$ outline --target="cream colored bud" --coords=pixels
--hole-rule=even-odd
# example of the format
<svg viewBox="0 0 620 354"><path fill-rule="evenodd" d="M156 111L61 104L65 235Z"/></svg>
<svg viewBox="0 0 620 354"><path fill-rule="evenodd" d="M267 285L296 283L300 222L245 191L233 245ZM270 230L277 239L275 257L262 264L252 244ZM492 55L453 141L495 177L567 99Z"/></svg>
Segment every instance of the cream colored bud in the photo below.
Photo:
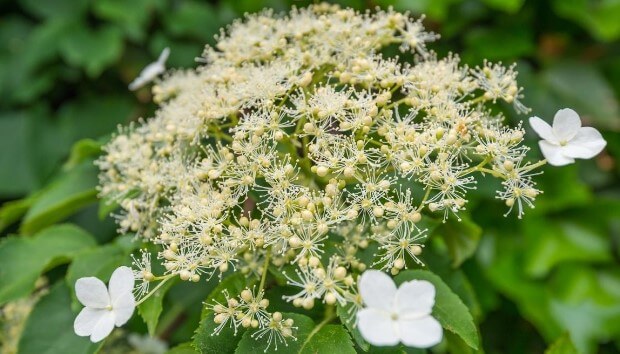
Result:
<svg viewBox="0 0 620 354"><path fill-rule="evenodd" d="M288 242L291 247L296 248L300 247L302 243L301 239L297 236L292 236L294 237L289 238Z"/></svg>
<svg viewBox="0 0 620 354"><path fill-rule="evenodd" d="M314 299L310 298L306 298L305 300L304 298L302 305L304 309L309 310L313 308L314 306Z"/></svg>
<svg viewBox="0 0 620 354"><path fill-rule="evenodd" d="M333 305L335 304L337 299L335 295L334 294L330 292L331 293L327 293L324 297L325 303L329 305Z"/></svg>
<svg viewBox="0 0 620 354"><path fill-rule="evenodd" d="M309 258L309 263L310 267L316 268L315 267L319 266L320 262L320 259L318 257L314 256L313 256Z"/></svg>
<svg viewBox="0 0 620 354"><path fill-rule="evenodd" d="M401 269L403 269L405 265L405 263L404 259L401 258L397 258L394 262L394 267L400 270Z"/></svg>
<svg viewBox="0 0 620 354"><path fill-rule="evenodd" d="M347 274L347 271L345 267L339 266L334 271L333 275L335 280L341 280L345 278Z"/></svg>
<svg viewBox="0 0 620 354"><path fill-rule="evenodd" d="M327 167L323 166L318 166L316 169L316 174L321 177L322 177L326 176L329 171L329 169Z"/></svg>
<svg viewBox="0 0 620 354"><path fill-rule="evenodd" d="M242 299L246 302L250 302L253 298L252 292L248 289L244 289L241 293L240 295Z"/></svg>
<svg viewBox="0 0 620 354"><path fill-rule="evenodd" d="M423 249L420 245L412 245L410 248L411 252L416 256L420 255L422 253Z"/></svg>
<svg viewBox="0 0 620 354"><path fill-rule="evenodd" d="M273 320L277 322L281 321L283 317L281 312L274 312L272 315Z"/></svg>
<svg viewBox="0 0 620 354"><path fill-rule="evenodd" d="M190 279L191 275L191 273L187 270L182 270L179 274L181 280L186 281Z"/></svg>

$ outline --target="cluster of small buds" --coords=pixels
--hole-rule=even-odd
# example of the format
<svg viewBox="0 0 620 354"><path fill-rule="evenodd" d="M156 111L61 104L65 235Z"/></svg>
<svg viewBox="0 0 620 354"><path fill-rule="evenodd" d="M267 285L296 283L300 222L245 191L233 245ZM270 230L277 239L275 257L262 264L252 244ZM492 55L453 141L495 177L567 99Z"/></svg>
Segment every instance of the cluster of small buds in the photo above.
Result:
<svg viewBox="0 0 620 354"><path fill-rule="evenodd" d="M503 182L497 196L512 210L515 205L519 217L540 192L531 178L540 164L526 162L527 147L521 145L524 129L504 126L496 105L503 101L524 112L515 69L485 62L481 68L471 69L461 64L457 54L439 58L427 45L439 37L425 30L420 20L390 9L364 13L320 3L279 17L269 11L247 16L221 32L214 47L206 46L199 69L171 72L153 88L154 98L160 107L153 118L120 131L104 149L106 153L99 161L102 197L118 203L123 211L117 216L122 231L132 231L162 248L157 257L167 271L162 277L176 276L194 282L235 269L263 281L257 292L248 290L213 308L216 323L257 328L256 337L267 336L277 343L291 336L291 323L265 311L267 301L262 299L266 271L286 272L289 284L302 289L299 293L284 297L296 306L311 309L317 300L329 304L358 303L355 276L371 266L396 273L414 264L420 264L429 221L458 217L467 206L469 191L476 188L476 175L489 175ZM136 262L137 277L143 280L143 295L151 278L150 258ZM380 50L395 44L404 54L386 58ZM375 254L361 256L370 249Z"/></svg>
<svg viewBox="0 0 620 354"><path fill-rule="evenodd" d="M206 304L208 309L214 312L214 322L218 325L214 331L213 335L219 335L222 330L228 326L233 329L236 335L238 328L251 328L257 330L251 335L259 339L266 335L268 336L268 345L265 349L266 352L271 345L274 344L276 351L278 344L287 345L286 339L291 339L296 340L293 331L294 320L290 318L283 318L282 313L278 312L271 313L266 310L269 305L269 300L264 298L264 290L257 291L246 288L240 292L238 297L231 296L226 290L223 294L226 299L225 305L216 301L212 304Z"/></svg>

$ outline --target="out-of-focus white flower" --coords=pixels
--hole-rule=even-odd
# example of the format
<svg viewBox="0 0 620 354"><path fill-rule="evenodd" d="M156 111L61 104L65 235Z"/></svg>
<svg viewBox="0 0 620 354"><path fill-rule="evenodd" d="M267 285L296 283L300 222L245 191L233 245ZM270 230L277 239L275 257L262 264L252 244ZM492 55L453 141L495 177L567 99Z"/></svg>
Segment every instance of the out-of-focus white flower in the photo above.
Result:
<svg viewBox="0 0 620 354"><path fill-rule="evenodd" d="M170 51L167 46L162 52L156 62L151 63L144 68L136 79L133 80L128 86L131 91L136 90L148 83L154 80L154 79L165 71L165 63L169 55Z"/></svg>
<svg viewBox="0 0 620 354"><path fill-rule="evenodd" d="M134 285L134 277L133 272L129 267L121 266L115 270L111 277L108 289L102 281L94 277L87 277L81 278L76 281L75 288L77 298L85 307L77 316L74 323L74 330L77 335L82 336L90 336L91 342L97 342L108 336L116 325L118 327L126 323L132 315L135 307L135 300L132 292Z"/></svg>
<svg viewBox="0 0 620 354"><path fill-rule="evenodd" d="M391 277L380 271L374 270L368 270L359 278L359 292L366 307L358 311L357 316L360 333L369 343L379 346L395 345L401 342L410 347L426 348L438 344L442 338L442 328L438 321L430 315L435 301L435 288L433 284L424 280L416 280L405 282L397 289Z"/></svg>
<svg viewBox="0 0 620 354"><path fill-rule="evenodd" d="M544 156L551 165L557 166L561 166L573 163L575 158L588 159L593 157L600 153L606 145L606 142L601 135L595 128L589 127L582 127L580 117L574 110L566 108L560 110L555 114L552 127L539 117L531 117L529 120L530 124L534 130L543 140L539 141L539 145Z"/></svg>

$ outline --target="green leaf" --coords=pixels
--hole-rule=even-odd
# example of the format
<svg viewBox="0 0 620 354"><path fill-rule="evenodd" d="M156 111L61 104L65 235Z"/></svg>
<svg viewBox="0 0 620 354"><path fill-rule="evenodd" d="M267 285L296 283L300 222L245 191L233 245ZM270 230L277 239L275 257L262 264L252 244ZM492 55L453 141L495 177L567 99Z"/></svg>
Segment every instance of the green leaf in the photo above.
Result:
<svg viewBox="0 0 620 354"><path fill-rule="evenodd" d="M545 354L578 354L577 350L573 344L568 333L567 333L558 338L545 352Z"/></svg>
<svg viewBox="0 0 620 354"><path fill-rule="evenodd" d="M466 49L463 54L463 58L466 63L478 64L485 59L492 61L497 61L506 60L511 61L515 58L523 57L535 53L536 49L535 40L531 28L523 26L511 26L513 27L487 28L475 28L465 34ZM510 46L505 44L510 42Z"/></svg>
<svg viewBox="0 0 620 354"><path fill-rule="evenodd" d="M160 8L163 1L159 0L132 0L131 6L127 6L126 0L97 0L93 5L93 11L98 17L115 23L121 27L128 36L135 40L143 40L145 35L146 25L147 27L149 19L153 14L155 9Z"/></svg>
<svg viewBox="0 0 620 354"><path fill-rule="evenodd" d="M552 2L555 12L559 15L573 20L589 30L591 34L601 40L610 41L620 37L620 21L617 20L620 18L620 1L616 0L599 1L581 0L555 0Z"/></svg>
<svg viewBox="0 0 620 354"><path fill-rule="evenodd" d="M213 312L205 307L202 312L200 324L196 330L193 340L194 345L201 353L233 353L245 329L240 328L235 335L235 331L227 325L221 331L218 335L213 335L215 328L219 325L215 325ZM220 303L225 303L226 299L223 293L224 289L232 296L239 294L246 286L246 278L242 273L238 272L225 278L214 288L205 301L205 304L211 305L216 301Z"/></svg>
<svg viewBox="0 0 620 354"><path fill-rule="evenodd" d="M457 295L437 276L429 271L421 270L405 270L395 277L395 281L399 284L406 281L415 280L426 280L432 283L436 289L436 293L435 304L433 308L433 316L441 323L443 328L458 335L468 345L474 349L479 349L479 338L477 329L472 317L468 309Z"/></svg>
<svg viewBox="0 0 620 354"><path fill-rule="evenodd" d="M528 251L524 256L525 271L532 277L542 277L548 274L551 269L562 262L573 261L595 262L600 263L612 260L612 255L610 251L607 237L577 224L558 221L550 223L548 218L531 219L523 225L526 238Z"/></svg>
<svg viewBox="0 0 620 354"><path fill-rule="evenodd" d="M166 354L200 354L199 352L194 349L191 342L187 342L185 343L179 344L179 345L167 351Z"/></svg>
<svg viewBox="0 0 620 354"><path fill-rule="evenodd" d="M315 333L313 330L313 335L307 339L305 343L299 351L300 354L311 354L332 352L336 350L340 353L345 354L355 354L356 352L348 332L340 325L325 325Z"/></svg>
<svg viewBox="0 0 620 354"><path fill-rule="evenodd" d="M77 29L64 36L60 44L61 53L64 59L70 64L84 69L90 77L97 77L106 68L119 59L123 49L123 39L121 31L113 26L107 26L95 31L83 25Z"/></svg>
<svg viewBox="0 0 620 354"><path fill-rule="evenodd" d="M74 225L60 225L45 229L32 237L19 237L15 236L4 239L0 244L0 305L28 294L34 289L35 282L44 271L72 259L78 252L90 248L96 244L94 238L89 234Z"/></svg>
<svg viewBox="0 0 620 354"><path fill-rule="evenodd" d="M171 279L165 283L146 300L142 304L138 306L138 311L147 325L149 335L154 336L156 331L159 318L163 308L162 304L165 295L170 288L174 283L175 279Z"/></svg>
<svg viewBox="0 0 620 354"><path fill-rule="evenodd" d="M490 7L510 13L514 13L518 11L522 6L525 0L482 0Z"/></svg>
<svg viewBox="0 0 620 354"><path fill-rule="evenodd" d="M79 18L83 16L87 9L90 0L48 0L44 1L30 0L20 0L20 4L25 7L28 11L37 16L43 18L60 18L64 17L69 18Z"/></svg>
<svg viewBox="0 0 620 354"><path fill-rule="evenodd" d="M196 1L183 1L171 11L163 18L167 29L173 34L177 36L189 35L199 39L206 39L211 34L216 32L221 23L211 5L207 3Z"/></svg>
<svg viewBox="0 0 620 354"><path fill-rule="evenodd" d="M481 228L469 219L465 217L462 217L461 222L450 218L443 224L438 227L435 232L442 236L447 246L452 262L452 266L455 268L459 266L474 254L481 237L482 232Z"/></svg>
<svg viewBox="0 0 620 354"><path fill-rule="evenodd" d="M294 327L298 327L292 332L296 339L286 338L286 346L278 342L277 351L278 354L286 354L301 353L302 348L306 347L314 335L313 330L315 326L314 322L308 317L303 315L292 313L283 313L283 319L292 318L294 321ZM235 354L264 354L267 350L268 344L267 335L259 339L252 338L253 331L246 331L239 342ZM275 351L273 341L269 347L270 351Z"/></svg>
<svg viewBox="0 0 620 354"><path fill-rule="evenodd" d="M58 129L45 118L49 113L41 106L36 106L20 112L5 112L0 115L0 148L3 152L0 156L0 195L17 197L33 191L40 187L43 181L48 178L50 174L60 160L63 152L59 147L58 137L54 137L53 143L51 137L58 133Z"/></svg>
<svg viewBox="0 0 620 354"><path fill-rule="evenodd" d="M612 89L602 75L592 66L581 63L567 62L553 66L541 74L543 82L548 86L549 90L556 94L566 102L570 102L570 106L577 111L585 122L598 127L613 130L620 131L620 109ZM547 121L551 121L553 117L545 117Z"/></svg>
<svg viewBox="0 0 620 354"><path fill-rule="evenodd" d="M98 171L92 160L86 160L74 168L65 172L55 181L44 189L25 216L20 229L24 233L29 234L37 231L45 227L63 219L71 215L83 207L96 201L97 192L96 188L98 181L97 177Z"/></svg>
<svg viewBox="0 0 620 354"><path fill-rule="evenodd" d="M79 337L74 333L73 324L76 315L71 311L69 291L62 282L58 282L51 289L50 293L44 296L35 306L26 323L19 342L19 354L83 354L96 352L102 344L97 344L91 343L88 337Z"/></svg>
<svg viewBox="0 0 620 354"><path fill-rule="evenodd" d="M36 200L39 194L35 193L26 198L21 199L4 203L0 209L0 232L20 219L28 210Z"/></svg>
<svg viewBox="0 0 620 354"><path fill-rule="evenodd" d="M347 305L343 306L337 303L337 315L345 326L358 346L363 350L367 352L371 345L364 339L358 329L354 325L356 321L355 316L356 311L350 311L354 305L351 303L347 303Z"/></svg>
<svg viewBox="0 0 620 354"><path fill-rule="evenodd" d="M78 141L72 146L68 161L65 164L63 168L70 169L75 167L84 161L89 158L94 158L98 156L101 152L102 143L99 142L92 139L83 139Z"/></svg>

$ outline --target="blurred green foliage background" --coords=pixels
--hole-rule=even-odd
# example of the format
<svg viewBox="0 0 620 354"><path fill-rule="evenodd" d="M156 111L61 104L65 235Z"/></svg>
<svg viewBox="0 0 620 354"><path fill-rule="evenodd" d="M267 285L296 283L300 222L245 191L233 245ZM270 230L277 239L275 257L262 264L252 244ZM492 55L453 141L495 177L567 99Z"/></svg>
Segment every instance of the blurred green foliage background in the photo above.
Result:
<svg viewBox="0 0 620 354"><path fill-rule="evenodd" d="M562 168L547 167L539 180L544 193L523 220L500 216L503 206L494 200L494 186L481 182L471 210L471 219L456 227L464 232L446 232L433 240L438 250L444 249L449 258L440 254L426 261L466 303L480 326L485 353L541 353L553 341L558 353L570 353L571 341L581 353L618 353L620 340L620 0L349 0L336 3L361 9L392 6L427 16L425 24L443 38L430 46L442 55L455 51L471 67L489 60L516 64L531 113L550 121L557 110L568 106L579 112L586 123L602 131L609 145L597 159ZM151 115L154 109L148 88L134 93L127 90L128 83L168 45L171 49L168 68L195 67L194 59L221 28L246 12L256 12L267 6L280 12L312 1L276 0L229 0L213 1L179 0L0 0L0 201L0 227L5 235L18 233L23 238L5 238L0 245L0 305L29 295L39 285L34 282L43 273L53 287L34 309L20 338L21 353L38 352L37 342L59 338L84 352L93 351L82 339L71 335L72 314L57 313L58 330L40 338L36 319L50 311L68 311L57 304L71 304L68 286L81 275L93 275L92 262L98 261L98 276L107 276L116 265L128 261L128 255L136 246L123 237L113 240L116 226L105 210L98 210L96 195L97 172L91 162L100 152L100 144L120 125ZM157 334L173 344L189 341L198 322L200 305L206 290L189 290L183 287L170 292ZM50 229L39 231L63 220L79 226L80 230ZM451 352L466 353L472 349L449 343ZM128 326L132 331L146 331L139 319ZM25 256L38 252L46 255L34 263ZM37 247L35 240L45 235L51 244ZM528 134L534 154L538 154L535 134ZM528 117L510 114L513 124ZM6 336L5 353L11 352ZM78 235L89 233L87 242Z"/></svg>

